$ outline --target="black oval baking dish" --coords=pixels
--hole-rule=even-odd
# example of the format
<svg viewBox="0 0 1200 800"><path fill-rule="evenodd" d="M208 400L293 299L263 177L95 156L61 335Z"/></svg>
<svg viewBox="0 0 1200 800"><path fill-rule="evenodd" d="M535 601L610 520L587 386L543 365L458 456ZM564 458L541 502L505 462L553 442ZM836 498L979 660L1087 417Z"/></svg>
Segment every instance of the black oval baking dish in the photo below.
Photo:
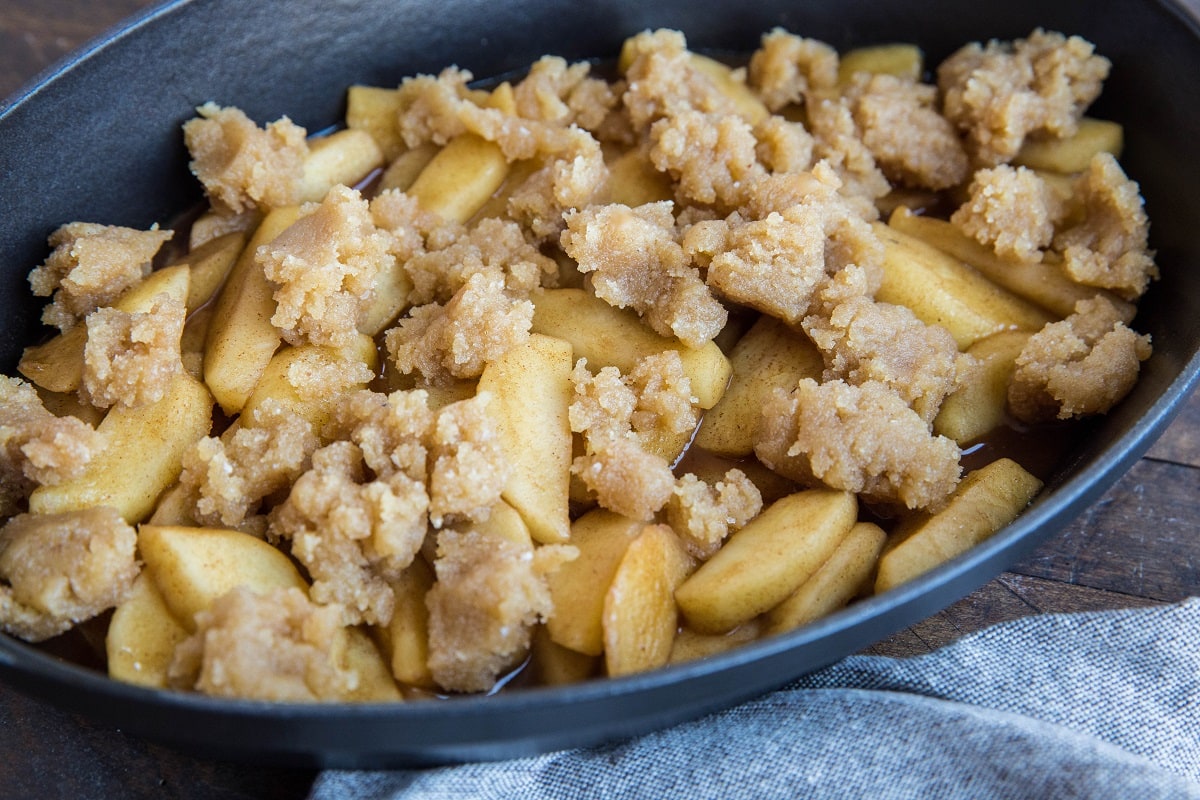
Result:
<svg viewBox="0 0 1200 800"><path fill-rule="evenodd" d="M860 603L808 627L713 658L630 677L447 701L383 705L286 705L221 699L133 688L0 635L0 677L15 687L114 727L205 755L273 763L358 767L511 757L600 742L671 725L751 698L873 643L949 605L1020 559L1097 499L1148 448L1196 384L1200 365L1200 316L1193 309L1200 292L1200 84L1180 77L1200 75L1200 25L1184 7L1165 2L1015 0L1002 4L925 0L851 0L847 2L666 0L650 4L629 0L269 0L178 0L135 18L0 108L0 264L0 360L10 375L23 345L37 335L39 306L29 297L25 276L47 253L46 236L60 224L74 219L140 227L170 219L199 200L179 131L198 105L209 100L240 107L260 122L286 114L310 130L322 130L342 118L345 87L352 83L396 85L402 77L456 63L482 77L519 69L547 52L573 59L614 56L624 38L645 28L679 27L694 49L746 53L775 25L843 48L879 42L917 42L934 64L967 41L1023 37L1038 26L1086 36L1114 65L1095 114L1125 124L1124 166L1143 188L1162 277L1142 301L1137 328L1153 336L1155 351L1135 389L1057 468L1040 498L1015 523L972 551L908 585Z"/></svg>

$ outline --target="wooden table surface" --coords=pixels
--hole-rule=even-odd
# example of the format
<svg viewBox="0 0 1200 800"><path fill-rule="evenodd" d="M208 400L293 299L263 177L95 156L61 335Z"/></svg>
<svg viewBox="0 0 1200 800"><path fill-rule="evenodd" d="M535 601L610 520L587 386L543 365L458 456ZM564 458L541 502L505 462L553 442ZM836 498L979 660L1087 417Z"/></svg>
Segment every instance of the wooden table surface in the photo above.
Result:
<svg viewBox="0 0 1200 800"><path fill-rule="evenodd" d="M901 656L924 653L987 624L1038 613L1132 607L1174 602L1200 592L1200 396L1196 394L1158 443L1102 499L1023 562L948 609L870 648L871 653ZM0 797L63 797L286 798L304 798L314 774L310 771L248 767L198 759L103 728L0 686ZM127 16L150 4L149 0L0 0L0 96L7 96L34 75Z"/></svg>

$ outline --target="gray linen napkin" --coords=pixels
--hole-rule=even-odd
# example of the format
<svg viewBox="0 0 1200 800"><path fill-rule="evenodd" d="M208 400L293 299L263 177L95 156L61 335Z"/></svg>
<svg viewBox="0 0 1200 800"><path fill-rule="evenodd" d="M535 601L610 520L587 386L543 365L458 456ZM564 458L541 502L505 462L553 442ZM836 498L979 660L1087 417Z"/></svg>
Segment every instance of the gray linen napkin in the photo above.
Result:
<svg viewBox="0 0 1200 800"><path fill-rule="evenodd" d="M500 762L402 771L328 771L318 776L310 800L402 798L777 798L1200 798L1200 597L1182 603L1144 609L1036 616L996 625L924 656L904 659L855 655L756 701L677 727L613 745Z"/></svg>

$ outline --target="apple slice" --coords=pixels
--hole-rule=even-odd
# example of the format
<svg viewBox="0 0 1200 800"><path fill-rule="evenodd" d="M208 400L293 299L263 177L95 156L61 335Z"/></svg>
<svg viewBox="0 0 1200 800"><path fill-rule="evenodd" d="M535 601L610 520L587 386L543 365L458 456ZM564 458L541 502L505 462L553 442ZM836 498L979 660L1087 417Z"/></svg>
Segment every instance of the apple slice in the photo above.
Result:
<svg viewBox="0 0 1200 800"><path fill-rule="evenodd" d="M136 580L127 599L116 608L111 619L105 641L109 677L123 682L155 688L166 688L168 669L172 661L176 646L189 636L189 632L170 611L156 585L147 573L143 572Z"/></svg>
<svg viewBox="0 0 1200 800"><path fill-rule="evenodd" d="M281 551L254 536L235 530L170 526L143 525L139 530L138 547L148 572L168 609L189 632L195 631L194 614L209 608L216 599L238 586L245 586L255 592L264 593L271 589L294 587L307 592L309 586L289 557Z"/></svg>
<svg viewBox="0 0 1200 800"><path fill-rule="evenodd" d="M495 414L505 458L513 466L501 496L520 512L533 537L540 543L564 543L569 537L569 489L572 442L568 411L573 394L571 379L573 349L567 341L533 333L526 342L513 348L486 366L479 382L478 391L489 391L493 398L490 408Z"/></svg>

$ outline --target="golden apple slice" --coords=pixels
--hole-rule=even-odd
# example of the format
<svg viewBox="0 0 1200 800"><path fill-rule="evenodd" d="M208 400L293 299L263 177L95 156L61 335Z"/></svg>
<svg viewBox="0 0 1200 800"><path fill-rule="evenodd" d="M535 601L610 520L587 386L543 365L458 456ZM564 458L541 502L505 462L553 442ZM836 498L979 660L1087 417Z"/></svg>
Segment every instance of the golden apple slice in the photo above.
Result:
<svg viewBox="0 0 1200 800"><path fill-rule="evenodd" d="M606 672L610 676L619 676L654 669L668 662L678 625L678 614L674 597L675 590L695 567L695 562L677 535L667 525L647 525L627 547L604 598L603 611L603 635Z"/></svg>
<svg viewBox="0 0 1200 800"><path fill-rule="evenodd" d="M439 145L429 142L407 150L396 157L384 172L380 180L379 187L380 192L391 189L395 189L407 192L416 181L418 177L433 158L440 150Z"/></svg>
<svg viewBox="0 0 1200 800"><path fill-rule="evenodd" d="M743 457L753 453L763 409L775 388L793 389L801 378L808 377L819 380L824 369L822 355L807 337L795 332L774 318L762 316L735 345L729 357L732 368L732 376L722 399L705 414L694 443L707 451L729 457Z"/></svg>
<svg viewBox="0 0 1200 800"><path fill-rule="evenodd" d="M273 589L294 587L307 592L309 586L289 557L280 550L249 534L226 529L146 525L139 527L138 546L147 571L171 613L190 633L195 630L195 614L209 608L215 600L239 585L261 594Z"/></svg>
<svg viewBox="0 0 1200 800"><path fill-rule="evenodd" d="M1127 323L1133 319L1134 305L1105 290L1076 283L1069 278L1059 265L1049 262L1015 262L1001 258L991 249L982 245L947 221L912 213L907 207L899 207L889 218L889 227L910 235L969 265L997 285L1047 310L1061 319L1073 313L1077 302L1102 294L1112 301Z"/></svg>
<svg viewBox="0 0 1200 800"><path fill-rule="evenodd" d="M175 377L163 398L157 402L135 408L118 405L111 409L97 428L106 444L88 463L79 477L58 484L38 487L29 498L30 510L36 513L54 513L103 505L113 506L131 524L142 521L152 513L159 495L179 478L185 451L210 432L213 401L207 389L187 372L181 372Z"/></svg>
<svg viewBox="0 0 1200 800"><path fill-rule="evenodd" d="M387 161L391 162L406 149L396 123L402 107L399 89L362 85L351 85L347 91L346 128L365 132L372 137Z"/></svg>
<svg viewBox="0 0 1200 800"><path fill-rule="evenodd" d="M634 148L624 152L610 163L609 194L609 202L624 204L632 208L648 203L673 199L673 193L670 179L668 175L655 169L649 159L646 150Z"/></svg>
<svg viewBox="0 0 1200 800"><path fill-rule="evenodd" d="M825 563L856 522L857 502L854 493L822 489L812 489L799 492L776 502L736 533L675 592L676 600L690 626L700 633L722 633L733 629L782 602Z"/></svg>
<svg viewBox="0 0 1200 800"><path fill-rule="evenodd" d="M1124 145L1123 126L1116 122L1089 117L1079 119L1077 130L1073 135L1061 138L1027 138L1012 163L1036 169L1068 174L1081 172L1087 169L1092 158L1099 153L1106 152L1119 158Z"/></svg>
<svg viewBox="0 0 1200 800"><path fill-rule="evenodd" d="M973 268L922 240L882 223L874 223L874 231L884 246L884 278L875 299L884 302L906 306L926 324L943 326L952 334L960 349L965 349L980 338L1004 330L1038 330L1055 318L1039 307L998 286Z"/></svg>
<svg viewBox="0 0 1200 800"><path fill-rule="evenodd" d="M966 351L978 361L978 371L966 382L945 398L933 425L934 433L953 439L961 445L975 440L1004 423L1009 382L1014 371L1016 359L1032 334L1026 331L1005 331L979 340Z"/></svg>
<svg viewBox="0 0 1200 800"><path fill-rule="evenodd" d="M844 606L862 590L873 573L887 536L879 526L868 522L861 522L854 525L826 562L791 595L766 614L767 633L773 634L793 629L823 617Z"/></svg>
<svg viewBox="0 0 1200 800"><path fill-rule="evenodd" d="M532 665L537 679L542 684L553 686L577 683L597 675L598 658L586 655L565 647L553 641L544 626L538 626L534 631L531 644Z"/></svg>
<svg viewBox="0 0 1200 800"><path fill-rule="evenodd" d="M548 577L548 584L555 611L546 624L551 639L561 645L587 655L597 656L603 652L604 644L602 620L605 597L627 548L645 524L599 508L582 516L572 525L570 543L580 551L577 559L565 563Z"/></svg>
<svg viewBox="0 0 1200 800"><path fill-rule="evenodd" d="M573 395L571 376L573 363L571 346L567 341L533 333L526 342L510 349L502 356L486 366L477 389L491 392L493 399L489 409L497 423L502 449L512 469L502 495L523 517L534 539L542 543L561 543L567 540L570 532L569 505L569 488L572 442L568 411Z"/></svg>
<svg viewBox="0 0 1200 800"><path fill-rule="evenodd" d="M472 217L502 185L508 173L509 166L499 146L471 133L463 133L451 140L430 160L406 192L416 199L421 207L448 220L464 223Z"/></svg>
<svg viewBox="0 0 1200 800"><path fill-rule="evenodd" d="M286 207L273 210L265 217L236 263L217 299L206 342L204 360L204 380L227 416L240 412L280 344L281 334L270 321L277 310L273 287L256 258L258 248L274 239L301 216L299 207Z"/></svg>
<svg viewBox="0 0 1200 800"><path fill-rule="evenodd" d="M425 596L434 583L434 572L423 558L418 557L396 580L390 582L395 598L393 615L388 624L378 630L384 654L391 666L391 672L395 679L411 686L432 689L435 685L428 663L428 610L425 604Z"/></svg>
<svg viewBox="0 0 1200 800"><path fill-rule="evenodd" d="M345 628L344 633L345 643L338 659L338 666L357 675L355 686L342 698L348 702L399 702L403 698L389 667L372 638L363 630L358 628Z"/></svg>
<svg viewBox="0 0 1200 800"><path fill-rule="evenodd" d="M727 633L719 634L703 634L686 627L682 628L676 635L668 663L680 663L710 657L730 650L758 639L761 634L761 626L753 620Z"/></svg>
<svg viewBox="0 0 1200 800"><path fill-rule="evenodd" d="M755 92L748 87L743 79L736 77L734 71L730 66L714 59L691 52L689 58L692 66L711 80L721 94L731 101L737 113L751 125L756 125L772 115Z"/></svg>
<svg viewBox="0 0 1200 800"><path fill-rule="evenodd" d="M188 313L191 314L209 302L220 288L244 249L248 236L238 230L210 240L191 251L184 262L189 268L191 278L186 303Z"/></svg>
<svg viewBox="0 0 1200 800"><path fill-rule="evenodd" d="M724 393L732 371L729 361L713 341L700 348L691 348L676 339L662 337L646 326L634 312L616 308L582 289L549 289L535 292L531 298L535 306L532 331L565 340L571 344L575 358L586 358L592 370L614 365L624 374L628 374L640 358L670 349L678 351L695 396L701 409L712 408Z"/></svg>
<svg viewBox="0 0 1200 800"><path fill-rule="evenodd" d="M861 72L876 74L885 74L917 81L922 77L924 58L921 49L915 45L906 43L892 43L854 48L841 55L838 61L838 75L839 83L844 86L849 83L854 74Z"/></svg>
<svg viewBox="0 0 1200 800"><path fill-rule="evenodd" d="M877 594L904 583L965 552L987 539L1014 519L1032 500L1041 488L1043 482L1009 459L1002 458L968 474L962 481L943 510L933 515L920 515L893 532L880 560L875 586Z"/></svg>
<svg viewBox="0 0 1200 800"><path fill-rule="evenodd" d="M366 131L354 129L344 129L326 136L309 140L309 151L305 159L303 176L298 189L300 202L320 202L335 185L355 186L384 163L383 153L373 137Z"/></svg>
<svg viewBox="0 0 1200 800"><path fill-rule="evenodd" d="M189 632L171 613L152 579L144 571L136 580L127 599L116 608L110 622L105 641L109 677L120 681L155 688L166 688L168 671L177 645L189 636Z"/></svg>

